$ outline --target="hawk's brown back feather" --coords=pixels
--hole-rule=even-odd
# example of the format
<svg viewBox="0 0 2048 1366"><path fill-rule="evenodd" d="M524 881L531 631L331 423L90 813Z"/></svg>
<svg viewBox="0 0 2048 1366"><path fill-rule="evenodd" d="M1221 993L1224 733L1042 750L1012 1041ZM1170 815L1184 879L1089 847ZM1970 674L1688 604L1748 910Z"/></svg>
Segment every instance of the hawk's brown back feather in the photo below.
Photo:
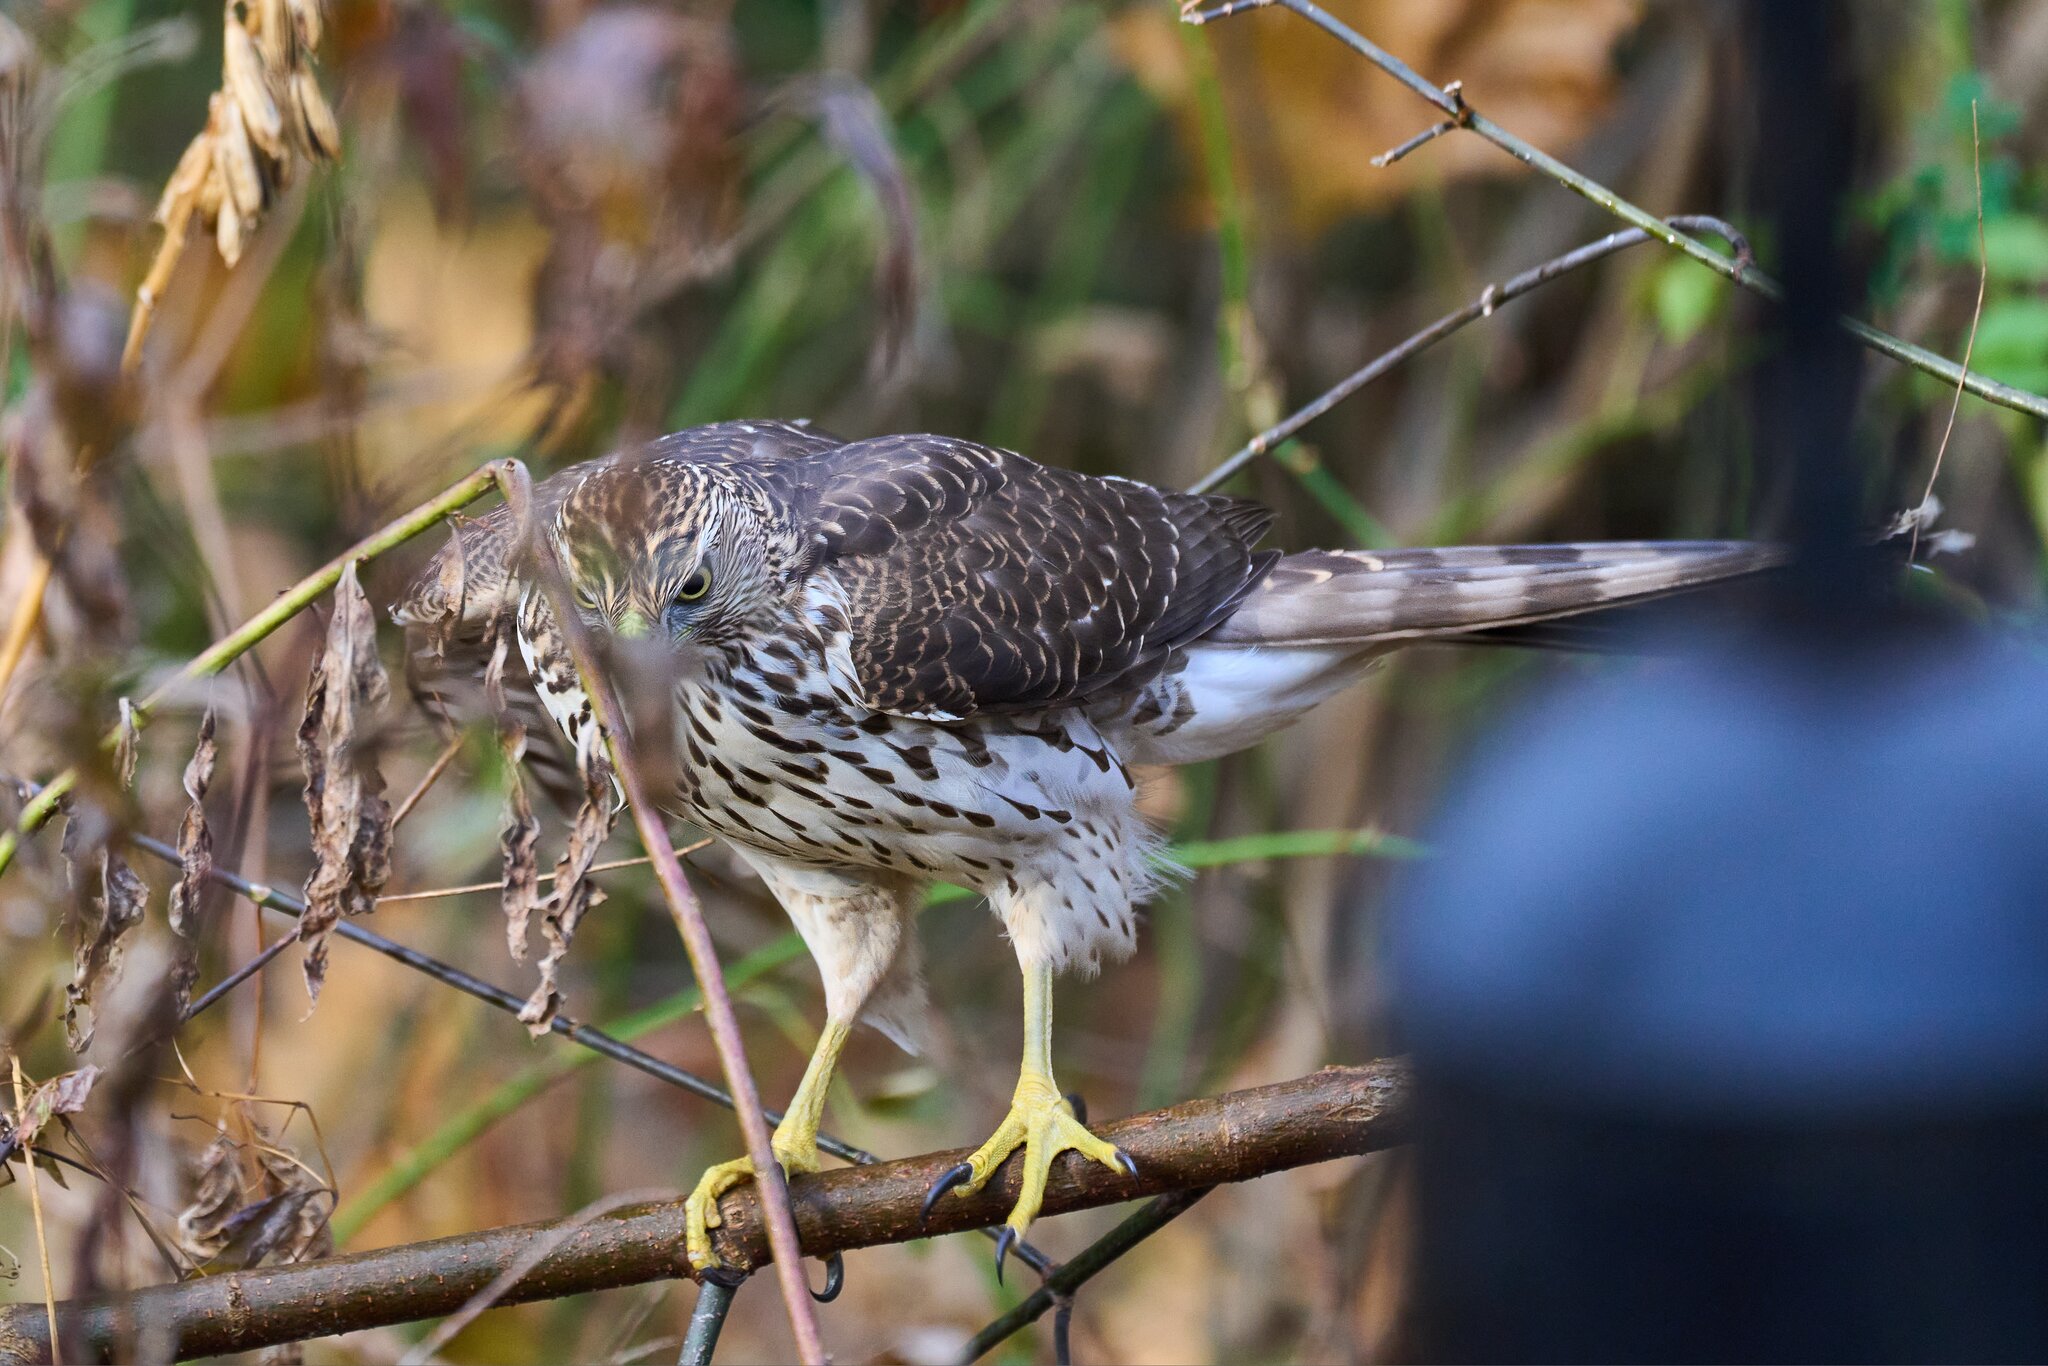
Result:
<svg viewBox="0 0 2048 1366"><path fill-rule="evenodd" d="M820 572L832 574L844 589L851 621L853 663L868 704L878 710L942 720L1081 701L1145 681L1174 650L1198 638L1227 616L1277 557L1251 549L1272 519L1269 510L1241 500L1182 493L1040 465L1014 453L941 436L913 435L854 442L786 468L809 485L801 501L824 554Z"/></svg>

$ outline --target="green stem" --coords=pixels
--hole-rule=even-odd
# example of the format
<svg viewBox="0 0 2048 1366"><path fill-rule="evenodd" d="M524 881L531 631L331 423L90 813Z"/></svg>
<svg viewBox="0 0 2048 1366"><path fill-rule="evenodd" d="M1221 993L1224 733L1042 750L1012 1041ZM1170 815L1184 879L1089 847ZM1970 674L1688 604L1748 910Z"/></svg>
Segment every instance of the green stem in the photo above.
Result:
<svg viewBox="0 0 2048 1366"><path fill-rule="evenodd" d="M458 483L358 543L291 588L231 634L217 642L132 706L133 724L140 730L163 702L194 681L216 675L334 587L350 564L371 559L400 545L492 490L506 461L483 466ZM24 807L14 828L0 835L0 876L10 867L22 840L46 824L65 796L75 789L82 775L75 765L56 776ZM107 734L102 745L111 749L119 741L119 729Z"/></svg>

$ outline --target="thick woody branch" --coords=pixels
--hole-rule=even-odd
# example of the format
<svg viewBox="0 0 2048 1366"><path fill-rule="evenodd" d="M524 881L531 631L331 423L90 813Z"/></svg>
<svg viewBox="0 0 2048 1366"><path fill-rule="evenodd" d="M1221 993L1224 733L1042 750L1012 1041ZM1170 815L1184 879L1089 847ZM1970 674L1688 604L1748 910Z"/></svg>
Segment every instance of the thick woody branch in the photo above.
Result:
<svg viewBox="0 0 2048 1366"><path fill-rule="evenodd" d="M683 1202L674 1200L632 1206L587 1220L522 1224L299 1265L233 1273L57 1306L60 1336L73 1359L108 1359L139 1338L175 1339L178 1358L240 1352L293 1341L455 1313L535 1242L578 1224L498 1301L518 1303L674 1278L682 1274ZM1049 1215L1244 1180L1299 1166L1384 1149L1405 1139L1406 1074L1400 1063L1384 1061L1361 1067L1331 1068L1300 1079L1192 1102L1107 1124L1097 1132L1134 1155L1139 1175L1130 1178L1066 1153L1054 1166L1043 1209ZM961 1150L795 1178L788 1187L805 1255L813 1256L989 1226L1003 1220L1019 1193L1015 1161L975 1197L944 1197L926 1222L919 1214L927 1189L966 1152ZM724 1197L717 1249L729 1265L752 1270L767 1264L769 1251L756 1189L749 1183ZM0 1366L49 1360L48 1322L41 1305L0 1308Z"/></svg>

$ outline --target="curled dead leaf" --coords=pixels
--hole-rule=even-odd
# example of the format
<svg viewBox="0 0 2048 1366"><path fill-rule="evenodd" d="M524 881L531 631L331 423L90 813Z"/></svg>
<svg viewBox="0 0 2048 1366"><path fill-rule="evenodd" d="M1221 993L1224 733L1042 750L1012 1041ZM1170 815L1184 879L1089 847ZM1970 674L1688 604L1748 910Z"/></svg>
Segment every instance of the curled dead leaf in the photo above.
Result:
<svg viewBox="0 0 2048 1366"><path fill-rule="evenodd" d="M547 1032L562 1000L558 984L558 966L568 952L583 916L603 899L603 893L590 878L591 869L619 814L612 771L601 744L590 744L579 751L579 772L584 789L563 854L555 864L553 888L543 904L542 931L548 949L539 965L540 981L518 1016L536 1038Z"/></svg>
<svg viewBox="0 0 2048 1366"><path fill-rule="evenodd" d="M333 1189L284 1149L251 1118L251 1141L239 1144L224 1125L200 1158L195 1196L178 1217L179 1244L196 1261L213 1270L243 1269L267 1262L292 1263L327 1255L333 1249L328 1220L333 1204Z"/></svg>
<svg viewBox="0 0 2048 1366"><path fill-rule="evenodd" d="M500 836L503 876L501 899L509 951L514 961L525 962L530 918L539 901L537 856L539 828L525 784L522 763L527 740L524 726L516 721L508 721L499 736L505 771L505 811Z"/></svg>
<svg viewBox="0 0 2048 1366"><path fill-rule="evenodd" d="M101 1067L89 1066L51 1078L37 1085L28 1092L12 1126L13 1141L20 1146L31 1144L46 1125L55 1117L73 1115L81 1112L102 1072Z"/></svg>
<svg viewBox="0 0 2048 1366"><path fill-rule="evenodd" d="M203 804L217 764L216 715L210 708L202 718L193 755L184 771L182 782L188 801L177 839L181 870L169 896L168 921L180 940L171 971L171 988L176 1008L181 1012L187 1004L198 975L198 944L194 942L202 900L213 865L213 838Z"/></svg>
<svg viewBox="0 0 2048 1366"><path fill-rule="evenodd" d="M118 700L118 722L115 764L115 770L122 789L132 789L138 756L138 728L132 700L124 696Z"/></svg>
<svg viewBox="0 0 2048 1366"><path fill-rule="evenodd" d="M81 827L76 819L66 825L64 856L69 864L77 900L73 980L66 988L65 1026L71 1047L80 1054L90 1049L94 1032L93 1004L96 994L120 978L123 938L144 918L148 887L126 862L102 843L90 851L74 848L74 832Z"/></svg>
<svg viewBox="0 0 2048 1366"><path fill-rule="evenodd" d="M370 911L390 872L391 814L371 743L371 725L389 698L389 684L376 646L374 617L352 562L337 583L327 635L309 678L306 709L296 740L307 780L305 800L309 815L314 866L305 885L306 912L300 921L299 937L306 945L304 972L310 997L316 1002L326 971L326 937L342 916Z"/></svg>
<svg viewBox="0 0 2048 1366"><path fill-rule="evenodd" d="M203 804L217 765L216 714L210 707L201 720L194 752L183 773L182 784L189 801L179 834L180 876L171 893L169 903L169 922L176 933L188 936L196 929L195 919L205 883L212 868L213 839Z"/></svg>

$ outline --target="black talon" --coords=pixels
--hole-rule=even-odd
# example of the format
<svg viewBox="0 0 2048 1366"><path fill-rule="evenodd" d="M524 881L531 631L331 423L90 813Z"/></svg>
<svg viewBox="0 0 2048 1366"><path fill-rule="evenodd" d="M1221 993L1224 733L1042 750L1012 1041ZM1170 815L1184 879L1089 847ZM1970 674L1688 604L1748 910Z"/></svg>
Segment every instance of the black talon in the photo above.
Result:
<svg viewBox="0 0 2048 1366"><path fill-rule="evenodd" d="M1119 1147L1115 1151L1115 1157L1128 1176L1134 1178L1138 1177L1138 1167L1133 1157L1126 1151Z"/></svg>
<svg viewBox="0 0 2048 1366"><path fill-rule="evenodd" d="M1015 1228L1005 1224L998 1236L995 1253L995 1272L999 1285L1002 1284L1005 1259L1018 1240L1019 1236Z"/></svg>
<svg viewBox="0 0 2048 1366"><path fill-rule="evenodd" d="M717 1285L728 1290L736 1290L747 1278L746 1273L725 1266L714 1266L703 1270L698 1273L700 1281Z"/></svg>
<svg viewBox="0 0 2048 1366"><path fill-rule="evenodd" d="M931 1212L939 1198L949 1191L971 1179L974 1172L970 1163L962 1162L950 1168L937 1179L928 1191L922 1206L921 1220L928 1220Z"/></svg>
<svg viewBox="0 0 2048 1366"><path fill-rule="evenodd" d="M1081 1093L1077 1091L1064 1093L1064 1098L1077 1122L1085 1126L1087 1122L1087 1109L1085 1100Z"/></svg>
<svg viewBox="0 0 2048 1366"><path fill-rule="evenodd" d="M838 1252L832 1252L825 1260L827 1275L825 1287L822 1291L811 1291L814 1301L821 1304L830 1303L837 1299L843 1290L845 1280L843 1255Z"/></svg>

